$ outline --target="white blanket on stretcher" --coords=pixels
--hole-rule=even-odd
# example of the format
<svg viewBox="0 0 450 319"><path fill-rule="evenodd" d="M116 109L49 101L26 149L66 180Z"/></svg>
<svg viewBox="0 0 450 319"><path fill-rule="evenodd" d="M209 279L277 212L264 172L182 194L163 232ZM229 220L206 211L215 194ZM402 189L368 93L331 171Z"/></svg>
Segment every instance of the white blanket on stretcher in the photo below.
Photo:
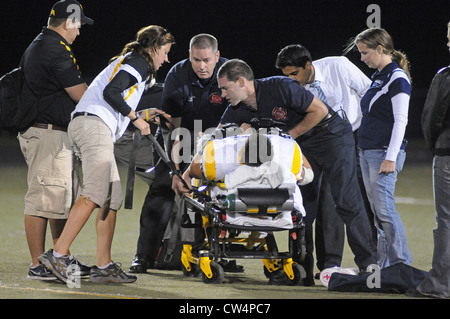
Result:
<svg viewBox="0 0 450 319"><path fill-rule="evenodd" d="M249 187L276 188L281 186L290 188L290 193L293 193L294 204L294 208L300 212L304 217L306 214L302 200L302 196L299 188L296 183L296 176L288 169L284 165L280 165L273 161L269 161L258 167L243 165L234 171L226 174L224 181L227 189L231 189ZM231 224L245 226L266 226L287 229L291 229L293 226L291 212L283 212L275 217L267 216L253 216L232 212L227 212L227 221Z"/></svg>

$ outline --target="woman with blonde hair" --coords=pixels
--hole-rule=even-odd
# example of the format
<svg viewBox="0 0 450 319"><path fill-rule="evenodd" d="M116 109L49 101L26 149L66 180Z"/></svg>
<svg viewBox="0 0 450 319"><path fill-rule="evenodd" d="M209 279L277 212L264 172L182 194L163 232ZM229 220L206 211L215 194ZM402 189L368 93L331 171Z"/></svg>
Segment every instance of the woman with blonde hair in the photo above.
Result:
<svg viewBox="0 0 450 319"><path fill-rule="evenodd" d="M137 278L122 271L118 264L114 263L111 258L111 248L117 213L123 202L123 194L114 154L114 143L124 132L131 121L142 134L147 135L151 133L149 123L139 116L135 111L147 84L155 78L156 72L168 59L168 54L174 41L173 35L160 26L151 25L140 30L136 36L136 40L127 44L120 55L112 59L110 64L96 77L76 107L69 125L68 132L74 151L82 161L83 187L80 196L72 208L63 232L53 248L40 256L39 261L62 281L68 282L68 268L73 262L73 258L69 253L69 248L95 208L99 208L96 221L97 241L97 251L96 262L90 272L90 282L110 283L133 283ZM156 109L147 109L154 119L156 114L168 115Z"/></svg>
<svg viewBox="0 0 450 319"><path fill-rule="evenodd" d="M402 170L406 155L405 151L406 143L404 137L408 119L408 113L411 90L409 64L406 55L395 49L392 38L387 31L381 28L370 28L357 35L351 42L346 51L347 53L356 46L361 54L361 60L376 71L372 76L372 83L369 89L361 100L361 106L363 117L358 133L358 143L363 180L368 197L375 215L375 225L378 235L377 252L379 265L383 268L398 263L411 264L412 258L408 248L403 224L395 206L394 192L398 173Z"/></svg>

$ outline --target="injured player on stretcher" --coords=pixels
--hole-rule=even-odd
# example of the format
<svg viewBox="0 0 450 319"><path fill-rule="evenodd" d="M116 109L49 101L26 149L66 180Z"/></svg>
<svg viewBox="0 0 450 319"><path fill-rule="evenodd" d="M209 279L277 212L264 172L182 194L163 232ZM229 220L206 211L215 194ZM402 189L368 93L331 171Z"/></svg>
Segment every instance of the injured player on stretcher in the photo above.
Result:
<svg viewBox="0 0 450 319"><path fill-rule="evenodd" d="M210 192L225 194L229 197L239 188L249 187L254 188L287 188L292 195L293 201L293 208L305 216L306 212L303 206L302 196L298 185L304 185L310 183L313 179L314 175L308 162L302 153L299 145L291 137L280 132L276 129L253 131L249 134L240 134L217 139L217 134L207 134L200 139L197 146L198 152L193 159L188 169L184 172L183 177L188 185L202 185L206 182L213 182L214 187L210 188ZM231 224L247 226L270 226L287 229L292 228L291 211L287 210L275 217L264 214L245 214L229 211L227 215L227 221ZM179 195L188 191L180 181L177 191Z"/></svg>

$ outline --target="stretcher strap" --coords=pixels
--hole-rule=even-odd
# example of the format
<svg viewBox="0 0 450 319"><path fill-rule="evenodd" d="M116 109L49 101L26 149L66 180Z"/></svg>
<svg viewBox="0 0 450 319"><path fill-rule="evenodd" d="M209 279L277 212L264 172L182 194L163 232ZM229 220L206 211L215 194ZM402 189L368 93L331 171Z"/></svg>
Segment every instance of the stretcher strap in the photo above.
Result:
<svg viewBox="0 0 450 319"><path fill-rule="evenodd" d="M171 236L169 240L164 261L166 263L170 263L173 255L173 252L175 248L177 242L181 220L181 216L183 215L185 208L185 203L184 199L178 200L180 201L175 200L175 203L179 202L177 214L171 232Z"/></svg>
<svg viewBox="0 0 450 319"><path fill-rule="evenodd" d="M134 191L135 171L135 169L136 155L139 144L141 140L141 134L137 134L136 131L133 135L133 144L130 156L128 167L128 173L126 187L125 205L125 209L132 209L133 195Z"/></svg>

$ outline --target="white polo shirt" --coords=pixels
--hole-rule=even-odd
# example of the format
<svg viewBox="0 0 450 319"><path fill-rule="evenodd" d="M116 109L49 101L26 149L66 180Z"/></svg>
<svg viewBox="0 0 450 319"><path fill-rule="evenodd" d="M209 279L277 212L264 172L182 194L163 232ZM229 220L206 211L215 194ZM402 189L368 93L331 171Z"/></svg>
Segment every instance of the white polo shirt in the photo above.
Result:
<svg viewBox="0 0 450 319"><path fill-rule="evenodd" d="M327 104L335 111L342 115L339 111L342 108L345 112L350 123L354 131L360 127L362 115L360 105L360 101L371 85L371 80L355 65L347 58L343 56L323 58L312 62L315 72L315 80L321 81L321 88L326 96ZM317 90L308 84L303 86L317 97Z"/></svg>

